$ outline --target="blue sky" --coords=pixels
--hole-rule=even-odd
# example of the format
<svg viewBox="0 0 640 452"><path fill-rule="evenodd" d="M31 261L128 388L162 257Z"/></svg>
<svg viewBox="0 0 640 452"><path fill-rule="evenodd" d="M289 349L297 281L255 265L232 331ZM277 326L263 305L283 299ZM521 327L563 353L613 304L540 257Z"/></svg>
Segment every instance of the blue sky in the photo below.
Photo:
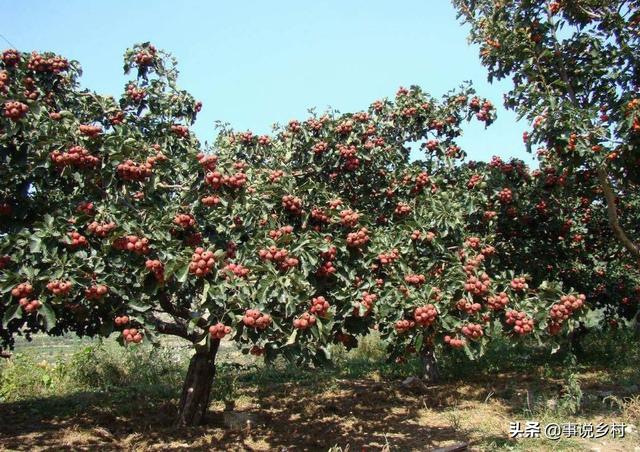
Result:
<svg viewBox="0 0 640 452"><path fill-rule="evenodd" d="M486 96L499 106L497 122L486 130L476 121L466 128L460 143L473 160L487 160L493 155L520 157L530 162L532 157L526 153L521 137L526 125L516 122L514 114L502 109L502 94L511 85L508 81L489 85L476 48L467 45L466 30L456 20L453 8L448 0L382 0L250 1L93 1L65 0L17 1L0 0L3 16L0 32L21 51L50 50L81 62L84 72L83 85L104 94L119 95L126 80L122 72L122 54L132 43L148 41L170 52L178 59L180 71L179 84L205 104L194 129L201 140L211 140L215 133L213 125L215 120L229 121L235 129L266 133L273 123L306 118L308 107L323 110L329 106L344 112L364 109L376 98L392 97L399 86L419 85L437 97L466 80L472 80L480 95Z"/></svg>

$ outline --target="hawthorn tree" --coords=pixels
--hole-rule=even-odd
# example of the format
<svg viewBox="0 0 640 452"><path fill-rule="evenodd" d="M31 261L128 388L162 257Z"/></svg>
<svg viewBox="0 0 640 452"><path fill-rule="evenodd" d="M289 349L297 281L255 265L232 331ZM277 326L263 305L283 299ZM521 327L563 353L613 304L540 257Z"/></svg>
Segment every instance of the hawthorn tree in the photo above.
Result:
<svg viewBox="0 0 640 452"><path fill-rule="evenodd" d="M212 147L204 150L189 129L201 105L178 87L175 61L146 42L125 53L125 73L136 73L119 100L78 88L79 65L56 55L7 51L2 54L0 145L1 166L0 273L2 347L11 347L14 336L38 333L116 336L128 347L167 334L188 340L194 348L179 404L179 425L200 424L207 409L220 340L230 338L246 352L272 360L278 356L319 365L330 359L330 342L352 347L360 336L375 328L388 340L391 358L402 359L406 353L421 353L427 379L436 378L435 348L461 349L473 358L493 336L549 338L548 332L568 331L584 310L585 296L551 281L532 281L525 271L509 268L496 245L496 222L477 229L477 219L495 199L476 189L458 164L465 154L455 143L464 121L475 119L491 124L495 113L491 103L475 96L467 85L436 100L416 87L400 89L393 100L376 100L367 110L348 114L330 112L277 127L271 135L256 135L222 126ZM511 194L504 190L496 194L500 203L511 203Z"/></svg>
<svg viewBox="0 0 640 452"><path fill-rule="evenodd" d="M586 177L575 182L592 186L595 180L600 190L588 193L589 209L605 210L611 230L619 243L633 258L633 265L637 267L640 256L638 220L638 186L640 182L638 145L640 141L640 99L637 94L640 83L640 67L638 62L640 3L632 0L557 0L535 1L453 0L462 21L471 26L470 41L480 45L481 62L488 68L490 80L510 77L514 88L506 95L506 105L531 121L534 129L523 136L530 147L536 144L544 146L549 166L567 176L579 171Z"/></svg>

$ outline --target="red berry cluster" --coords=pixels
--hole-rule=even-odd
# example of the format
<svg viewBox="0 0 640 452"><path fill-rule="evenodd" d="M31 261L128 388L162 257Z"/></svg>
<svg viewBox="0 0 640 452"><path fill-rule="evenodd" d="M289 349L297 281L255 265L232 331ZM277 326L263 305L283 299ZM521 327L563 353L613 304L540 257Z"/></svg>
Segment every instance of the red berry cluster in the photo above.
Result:
<svg viewBox="0 0 640 452"><path fill-rule="evenodd" d="M286 195L282 197L282 207L286 210L290 212L295 215L300 215L302 212L302 203L301 199L292 195Z"/></svg>
<svg viewBox="0 0 640 452"><path fill-rule="evenodd" d="M156 49L154 46L150 46L147 48L139 51L135 56L135 62L138 66L142 67L146 67L152 65L156 54Z"/></svg>
<svg viewBox="0 0 640 452"><path fill-rule="evenodd" d="M428 173L424 172L422 172L416 176L415 183L414 191L419 191L430 183L430 179Z"/></svg>
<svg viewBox="0 0 640 452"><path fill-rule="evenodd" d="M362 296L360 301L355 303L353 313L358 316L360 316L360 306L364 306L364 311L363 316L366 316L370 314L378 297L377 295L367 292L363 292Z"/></svg>
<svg viewBox="0 0 640 452"><path fill-rule="evenodd" d="M512 191L508 188L504 188L499 192L498 197L501 203L506 204L508 204L512 202L513 196Z"/></svg>
<svg viewBox="0 0 640 452"><path fill-rule="evenodd" d="M321 257L323 261L320 267L317 272L319 276L326 277L336 273L336 269L333 264L333 262L337 255L337 247L332 246L326 251L321 253Z"/></svg>
<svg viewBox="0 0 640 452"><path fill-rule="evenodd" d="M174 124L175 125L171 125L171 132L175 134L177 136L181 138L185 138L189 136L189 129L188 127L184 125Z"/></svg>
<svg viewBox="0 0 640 452"><path fill-rule="evenodd" d="M466 340L463 338L452 338L451 336L447 335L444 338L444 342L450 346L454 348L463 348L466 344Z"/></svg>
<svg viewBox="0 0 640 452"><path fill-rule="evenodd" d="M74 146L65 152L57 151L51 152L50 157L56 167L61 168L68 166L79 168L81 169L86 168L92 168L97 166L100 162L99 158L91 155L88 150L80 146Z"/></svg>
<svg viewBox="0 0 640 452"><path fill-rule="evenodd" d="M8 91L9 77L9 73L6 71L0 71L0 93L5 93Z"/></svg>
<svg viewBox="0 0 640 452"><path fill-rule="evenodd" d="M197 224L195 219L192 215L188 214L177 214L174 218L173 222L178 226L184 229L189 229L195 227Z"/></svg>
<svg viewBox="0 0 640 452"><path fill-rule="evenodd" d="M130 343L135 343L137 344L141 342L143 338L143 333L142 331L135 328L130 328L132 329L124 329L122 333L125 342Z"/></svg>
<svg viewBox="0 0 640 452"><path fill-rule="evenodd" d="M485 256L482 254L480 254L475 257L470 257L464 262L463 269L467 275L472 275L475 271L485 259Z"/></svg>
<svg viewBox="0 0 640 452"><path fill-rule="evenodd" d="M94 206L93 202L82 201L77 205L76 210L77 212L82 213L86 215L93 215L94 213Z"/></svg>
<svg viewBox="0 0 640 452"><path fill-rule="evenodd" d="M135 102L141 102L144 98L146 95L146 91L143 89L137 88L134 84L129 84L126 90L126 94L129 98Z"/></svg>
<svg viewBox="0 0 640 452"><path fill-rule="evenodd" d="M123 326L128 324L130 320L131 319L127 316L126 315L122 316L119 316L115 317L114 322L116 326Z"/></svg>
<svg viewBox="0 0 640 452"><path fill-rule="evenodd" d="M319 155L327 151L329 147L327 143L325 142L320 142L313 145L312 150L316 155Z"/></svg>
<svg viewBox="0 0 640 452"><path fill-rule="evenodd" d="M360 218L360 214L350 209L345 209L340 212L340 223L344 226L352 228L357 225Z"/></svg>
<svg viewBox="0 0 640 452"><path fill-rule="evenodd" d="M494 311L498 311L504 309L509 302L508 296L505 292L501 292L497 294L489 297L488 296L487 303L489 308Z"/></svg>
<svg viewBox="0 0 640 452"><path fill-rule="evenodd" d="M479 324L469 323L462 327L461 330L462 334L468 338L473 340L478 339L483 336L483 327Z"/></svg>
<svg viewBox="0 0 640 452"><path fill-rule="evenodd" d="M352 131L354 124L352 120L346 120L337 125L335 129L336 133L344 135L349 133Z"/></svg>
<svg viewBox="0 0 640 452"><path fill-rule="evenodd" d="M42 307L42 303L38 300L30 300L26 297L19 300L19 304L23 310L27 313L31 313L35 312Z"/></svg>
<svg viewBox="0 0 640 452"><path fill-rule="evenodd" d="M135 235L127 235L126 237L122 237L117 239L113 244L113 248L120 250L125 250L140 255L148 254L150 250L149 245L149 239L139 237Z"/></svg>
<svg viewBox="0 0 640 452"><path fill-rule="evenodd" d="M435 321L438 316L438 312L433 304L427 304L423 306L418 307L414 310L414 319L417 324L424 327L428 327Z"/></svg>
<svg viewBox="0 0 640 452"><path fill-rule="evenodd" d="M28 69L37 72L51 72L57 74L68 69L69 67L69 63L65 58L58 56L47 58L33 51L27 65Z"/></svg>
<svg viewBox="0 0 640 452"><path fill-rule="evenodd" d="M288 225L281 227L278 229L269 231L269 237L275 240L276 240L285 235L291 234L293 231L293 226Z"/></svg>
<svg viewBox="0 0 640 452"><path fill-rule="evenodd" d="M244 278L249 274L250 270L242 265L241 264L229 263L223 269L223 273L233 275L237 277Z"/></svg>
<svg viewBox="0 0 640 452"><path fill-rule="evenodd" d="M86 125L84 124L79 126L79 131L80 133L89 137L94 138L98 136L102 131L102 130L101 126L95 125Z"/></svg>
<svg viewBox="0 0 640 452"><path fill-rule="evenodd" d="M510 283L510 285L513 290L518 292L526 290L528 288L528 284L526 283L526 279L523 277L515 277Z"/></svg>
<svg viewBox="0 0 640 452"><path fill-rule="evenodd" d="M464 288L467 292L471 293L474 295L484 295L489 291L490 283L491 282L489 277L486 273L482 273L479 278L475 276L470 276L465 283Z"/></svg>
<svg viewBox="0 0 640 452"><path fill-rule="evenodd" d="M17 298L23 298L28 296L33 292L33 288L31 284L27 283L21 283L14 287L11 292L12 296L16 297Z"/></svg>
<svg viewBox="0 0 640 452"><path fill-rule="evenodd" d="M218 323L210 326L208 330L211 337L212 338L216 339L220 339L224 338L227 334L231 333L231 328L230 326L226 326L222 323Z"/></svg>
<svg viewBox="0 0 640 452"><path fill-rule="evenodd" d="M249 352L251 355L256 356L261 356L264 354L265 350L265 348L255 345L253 346L252 346Z"/></svg>
<svg viewBox="0 0 640 452"><path fill-rule="evenodd" d="M247 179L246 174L242 172L238 172L230 176L223 175L217 171L208 171L205 176L205 182L213 188L218 189L224 186L231 188L240 188L246 184Z"/></svg>
<svg viewBox="0 0 640 452"><path fill-rule="evenodd" d="M396 321L395 325L395 329L398 334L401 334L407 331L415 326L415 322L410 320L402 319L404 320L400 320Z"/></svg>
<svg viewBox="0 0 640 452"><path fill-rule="evenodd" d="M109 121L112 126L114 126L119 125L123 123L125 118L125 115L123 111L119 111L112 113L109 117Z"/></svg>
<svg viewBox="0 0 640 452"><path fill-rule="evenodd" d="M572 315L574 311L581 309L584 304L586 297L582 294L577 296L571 295L565 295L561 297L560 302L555 304L551 307L550 316L552 322L559 324L565 321Z"/></svg>
<svg viewBox="0 0 640 452"><path fill-rule="evenodd" d="M306 312L297 318L293 320L293 324L294 328L298 329L303 330L307 329L313 326L316 322L316 317L308 312Z"/></svg>
<svg viewBox="0 0 640 452"><path fill-rule="evenodd" d="M403 202L399 202L396 206L394 212L397 216L402 217L407 215L412 212L412 208L408 204Z"/></svg>
<svg viewBox="0 0 640 452"><path fill-rule="evenodd" d="M467 187L468 189L472 189L476 187L482 180L482 176L479 174L473 174L467 183Z"/></svg>
<svg viewBox="0 0 640 452"><path fill-rule="evenodd" d="M137 163L130 159L128 159L122 163L118 164L116 168L119 176L123 179L127 181L143 181L148 178L151 177L153 165L147 162L143 163Z"/></svg>
<svg viewBox="0 0 640 452"><path fill-rule="evenodd" d="M4 51L3 52L1 58L6 67L12 67L18 64L20 60L20 55L18 51L13 49L8 49Z"/></svg>
<svg viewBox="0 0 640 452"><path fill-rule="evenodd" d="M264 261L273 261L281 270L285 271L291 268L295 267L299 264L299 260L294 257L289 257L287 249L280 249L274 246L272 246L267 249L259 249L259 257Z"/></svg>
<svg viewBox="0 0 640 452"><path fill-rule="evenodd" d="M482 306L480 303L470 301L464 298L462 298L456 302L456 307L461 311L463 311L471 315L475 314L481 310Z"/></svg>
<svg viewBox="0 0 640 452"><path fill-rule="evenodd" d="M64 296L69 294L71 290L72 286L72 282L61 281L55 280L57 281L51 281L46 285L47 289L57 296Z"/></svg>
<svg viewBox="0 0 640 452"><path fill-rule="evenodd" d="M524 335L528 334L532 332L534 327L534 323L533 319L528 316L525 312L512 310L506 313L506 323L513 326L514 332L520 335Z"/></svg>
<svg viewBox="0 0 640 452"><path fill-rule="evenodd" d="M357 248L363 247L369 242L370 238L368 235L368 229L363 227L356 232L348 233L346 241L348 247Z"/></svg>
<svg viewBox="0 0 640 452"><path fill-rule="evenodd" d="M258 310L254 309L248 309L243 316L242 321L244 325L249 327L253 327L259 330L264 330L270 325L272 321L271 316L263 313Z"/></svg>
<svg viewBox="0 0 640 452"><path fill-rule="evenodd" d="M278 182L284 175L284 171L280 170L273 170L275 171L271 171L269 175L269 180L272 182Z"/></svg>
<svg viewBox="0 0 640 452"><path fill-rule="evenodd" d="M93 285L85 290L85 298L89 300L95 300L99 299L108 293L109 288L105 285Z"/></svg>
<svg viewBox="0 0 640 452"><path fill-rule="evenodd" d="M70 232L68 233L69 241L69 246L73 248L77 248L87 246L89 244L86 238L82 235L77 232Z"/></svg>
<svg viewBox="0 0 640 452"><path fill-rule="evenodd" d="M426 279L425 275L421 274L409 274L404 277L404 281L408 284L418 287L422 286L426 281Z"/></svg>
<svg viewBox="0 0 640 452"><path fill-rule="evenodd" d="M210 273L215 265L215 261L213 252L199 247L196 248L189 265L189 272L199 277L202 277Z"/></svg>
<svg viewBox="0 0 640 452"><path fill-rule="evenodd" d="M4 107L4 113L3 111L4 116L14 121L18 121L26 115L29 110L28 106L26 104L16 101L8 101L10 102L5 102Z"/></svg>
<svg viewBox="0 0 640 452"><path fill-rule="evenodd" d="M196 156L199 163L205 170L210 171L214 171L217 166L218 161L218 157L214 155L205 155L204 153L200 153Z"/></svg>
<svg viewBox="0 0 640 452"><path fill-rule="evenodd" d="M465 240L465 244L469 247L475 249L477 249L480 245L480 238L476 237L470 237Z"/></svg>
<svg viewBox="0 0 640 452"><path fill-rule="evenodd" d="M104 223L100 223L93 221L88 225L87 229L89 233L97 236L103 238L105 237L116 228L116 224L114 222Z"/></svg>
<svg viewBox="0 0 640 452"><path fill-rule="evenodd" d="M164 267L163 263L159 260L147 260L145 263L145 267L151 272L152 272L157 281L162 282L164 281Z"/></svg>
<svg viewBox="0 0 640 452"><path fill-rule="evenodd" d="M267 146L271 144L271 139L269 136L265 135L262 135L258 137L258 144L263 146Z"/></svg>
<svg viewBox="0 0 640 452"><path fill-rule="evenodd" d="M330 217L326 214L324 210L320 208L313 208L311 212L311 219L318 223L322 223L327 224L330 222Z"/></svg>
<svg viewBox="0 0 640 452"><path fill-rule="evenodd" d="M385 266L383 265L391 264L397 260L400 256L399 251L398 249L393 249L391 252L387 253L382 253L378 255L378 259L381 265Z"/></svg>
<svg viewBox="0 0 640 452"><path fill-rule="evenodd" d="M556 14L560 11L561 7L561 3L558 1L553 1L549 3L549 9L551 13L552 14Z"/></svg>
<svg viewBox="0 0 640 452"><path fill-rule="evenodd" d="M212 207L217 205L220 204L221 200L218 196L206 196L201 199L202 204L209 207Z"/></svg>
<svg viewBox="0 0 640 452"><path fill-rule="evenodd" d="M320 317L325 317L330 307L330 305L323 296L322 296L312 298L310 312Z"/></svg>

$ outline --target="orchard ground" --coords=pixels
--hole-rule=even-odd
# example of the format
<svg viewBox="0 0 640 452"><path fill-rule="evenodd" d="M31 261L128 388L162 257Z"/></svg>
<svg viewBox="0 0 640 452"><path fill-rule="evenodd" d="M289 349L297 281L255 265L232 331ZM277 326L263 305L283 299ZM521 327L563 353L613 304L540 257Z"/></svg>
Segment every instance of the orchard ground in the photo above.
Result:
<svg viewBox="0 0 640 452"><path fill-rule="evenodd" d="M547 351L508 345L499 339L479 362L467 362L462 355L449 357L442 363L443 383L437 386L405 385L402 380L417 373L417 363L385 364L383 345L376 337L366 339L352 352L335 349L336 366L325 370L306 370L281 363L272 368L265 367L250 356L240 354L232 343L223 343L207 426L182 430L173 428L182 379L188 359L189 348L173 340L154 350L146 346L134 346L124 351L114 342L38 337L32 343L20 342L12 359L0 361L0 449L7 450L130 450L200 449L205 450L375 450L424 450L467 442L471 450L582 450L631 451L640 443L638 428L640 421L640 370L637 365L640 354L637 338L622 331L588 335L583 341L578 361L563 350L551 356ZM549 423L606 424L627 423L626 438L589 440L576 438L553 441L542 439L509 439L509 421L535 420L544 425Z"/></svg>

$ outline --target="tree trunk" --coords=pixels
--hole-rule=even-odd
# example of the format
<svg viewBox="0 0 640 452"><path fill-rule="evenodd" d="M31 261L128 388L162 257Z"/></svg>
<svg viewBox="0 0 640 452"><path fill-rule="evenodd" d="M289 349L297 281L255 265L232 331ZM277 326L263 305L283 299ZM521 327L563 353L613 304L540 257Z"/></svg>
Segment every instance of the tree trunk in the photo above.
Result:
<svg viewBox="0 0 640 452"><path fill-rule="evenodd" d="M582 355L584 352L582 344L582 338L588 334L588 329L584 323L580 322L578 327L572 331L569 335L571 352L577 356Z"/></svg>
<svg viewBox="0 0 640 452"><path fill-rule="evenodd" d="M435 350L432 343L425 342L422 347L420 351L421 372L422 374L421 376L424 381L428 383L436 383L439 378L439 374Z"/></svg>
<svg viewBox="0 0 640 452"><path fill-rule="evenodd" d="M183 388L178 410L177 425L181 427L201 425L204 421L205 415L209 406L211 387L215 376L215 359L219 344L219 340L212 340L209 347L204 349L197 349L195 355L191 358Z"/></svg>

